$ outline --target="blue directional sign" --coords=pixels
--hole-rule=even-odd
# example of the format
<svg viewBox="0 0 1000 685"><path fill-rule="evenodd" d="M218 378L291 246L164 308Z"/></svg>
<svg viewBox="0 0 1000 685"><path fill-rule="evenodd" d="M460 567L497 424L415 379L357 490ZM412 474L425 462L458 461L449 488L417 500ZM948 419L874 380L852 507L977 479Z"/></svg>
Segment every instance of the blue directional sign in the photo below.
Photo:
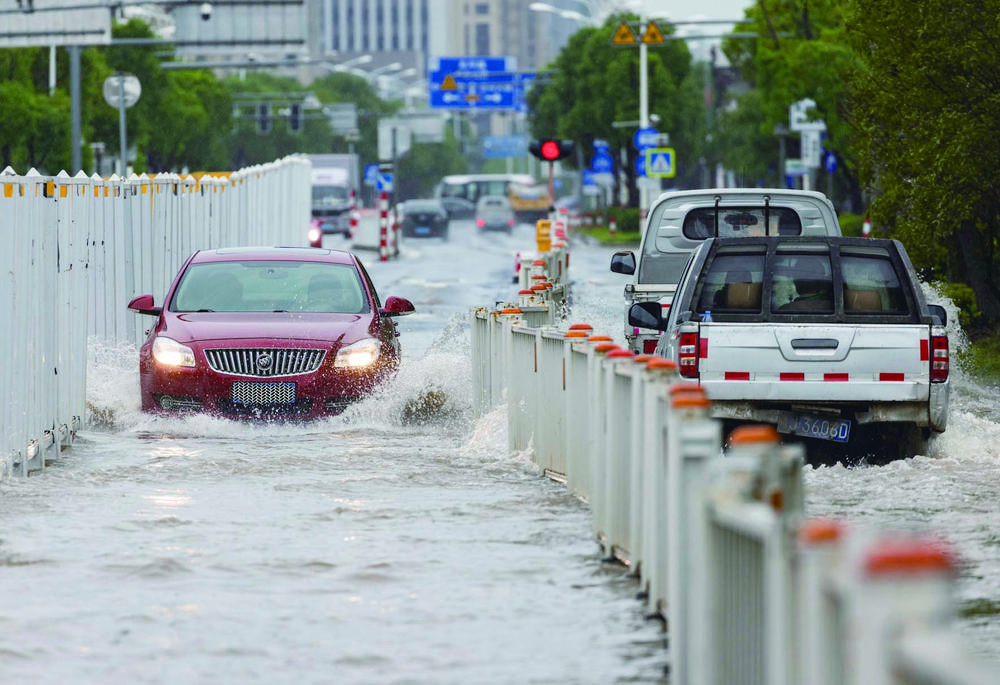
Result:
<svg viewBox="0 0 1000 685"><path fill-rule="evenodd" d="M634 165L635 171L636 174L641 177L646 177L646 160L645 155L640 155L636 157Z"/></svg>
<svg viewBox="0 0 1000 685"><path fill-rule="evenodd" d="M656 147L659 141L659 133L655 128L649 127L637 129L633 137L634 146L639 150L644 150L648 148Z"/></svg>
<svg viewBox="0 0 1000 685"><path fill-rule="evenodd" d="M586 169L582 171L582 186L596 186L597 184L594 176L594 172Z"/></svg>
<svg viewBox="0 0 1000 685"><path fill-rule="evenodd" d="M512 57L484 56L461 56L459 57L441 57L431 60L429 64L429 77L433 82L438 74L442 79L445 74L465 73L516 72L516 59Z"/></svg>
<svg viewBox="0 0 1000 685"><path fill-rule="evenodd" d="M837 167L836 154L832 151L827 151L825 157L825 167L827 172L832 174L832 173L836 172Z"/></svg>
<svg viewBox="0 0 1000 685"><path fill-rule="evenodd" d="M606 152L610 146L607 140L601 139L594 139L592 144L596 152Z"/></svg>
<svg viewBox="0 0 1000 685"><path fill-rule="evenodd" d="M364 184L370 186L376 186L378 182L379 170L379 164L366 164L364 167Z"/></svg>
<svg viewBox="0 0 1000 685"><path fill-rule="evenodd" d="M528 142L527 134L517 134L515 135L488 135L483 137L483 154L484 158L495 158L522 157L527 154Z"/></svg>
<svg viewBox="0 0 1000 685"><path fill-rule="evenodd" d="M673 148L648 148L644 151L646 175L657 178L665 178L676 176L675 159L675 152Z"/></svg>
<svg viewBox="0 0 1000 685"><path fill-rule="evenodd" d="M377 190L381 192L384 191L389 192L393 192L393 173L379 173L377 181Z"/></svg>
<svg viewBox="0 0 1000 685"><path fill-rule="evenodd" d="M613 173L613 158L607 152L599 151L592 157L590 168L594 173Z"/></svg>
<svg viewBox="0 0 1000 685"><path fill-rule="evenodd" d="M442 57L432 61L428 77L430 107L449 109L492 109L526 111L524 96L525 89L537 76L533 73L516 73L516 59L512 57Z"/></svg>

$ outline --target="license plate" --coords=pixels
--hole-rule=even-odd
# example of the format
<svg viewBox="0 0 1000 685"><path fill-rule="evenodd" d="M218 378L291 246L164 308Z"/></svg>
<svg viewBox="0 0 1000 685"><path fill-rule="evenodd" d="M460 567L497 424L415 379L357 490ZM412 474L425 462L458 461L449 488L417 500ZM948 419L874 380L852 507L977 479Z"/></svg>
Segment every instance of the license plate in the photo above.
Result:
<svg viewBox="0 0 1000 685"><path fill-rule="evenodd" d="M779 432L843 443L848 441L851 425L851 420L837 419L813 415L793 414L783 414L780 419L777 428Z"/></svg>
<svg viewBox="0 0 1000 685"><path fill-rule="evenodd" d="M428 235L431 231L430 227L423 226L419 226L415 228L415 233L419 235Z"/></svg>
<svg viewBox="0 0 1000 685"><path fill-rule="evenodd" d="M231 396L233 402L243 404L287 404L294 403L296 398L296 384L292 382L266 382L236 381L232 383Z"/></svg>

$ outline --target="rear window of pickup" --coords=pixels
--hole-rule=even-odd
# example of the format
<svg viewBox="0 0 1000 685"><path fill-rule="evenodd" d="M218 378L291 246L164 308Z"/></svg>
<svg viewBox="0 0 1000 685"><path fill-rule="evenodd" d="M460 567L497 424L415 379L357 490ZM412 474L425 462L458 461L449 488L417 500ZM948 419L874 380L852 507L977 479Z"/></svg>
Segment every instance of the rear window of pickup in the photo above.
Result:
<svg viewBox="0 0 1000 685"><path fill-rule="evenodd" d="M717 246L707 260L693 294L694 311L703 318L709 311L713 320L849 320L853 322L890 318L918 321L917 306L898 253L886 246L846 245L816 241L791 241L735 245L731 243Z"/></svg>

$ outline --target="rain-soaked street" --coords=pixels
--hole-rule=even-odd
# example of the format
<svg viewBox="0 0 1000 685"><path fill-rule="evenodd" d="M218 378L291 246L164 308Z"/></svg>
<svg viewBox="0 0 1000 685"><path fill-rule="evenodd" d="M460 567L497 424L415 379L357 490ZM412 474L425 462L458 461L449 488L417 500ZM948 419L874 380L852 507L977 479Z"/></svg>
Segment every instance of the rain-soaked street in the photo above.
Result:
<svg viewBox="0 0 1000 685"><path fill-rule="evenodd" d="M0 482L0 568L4 590L0 606L0 683L336 682L349 683L570 683L661 682L669 656L658 622L645 620L634 582L618 566L603 564L590 532L587 506L541 475L526 455L508 454L504 408L476 421L472 418L468 310L512 297L514 253L533 245L533 228L519 225L512 235L477 235L471 222L456 222L449 242L410 239L400 260L380 264L372 252L361 253L381 296L398 295L412 300L418 312L398 320L405 359L398 376L384 389L338 418L311 424L252 425L202 417L169 420L140 413L136 349L90 349L88 402L101 425L89 425L63 459L37 477ZM928 455L880 467L806 469L807 512L879 525L937 530L955 544L963 563L958 585L959 629L972 652L1000 662L1000 560L1000 406L995 389L978 387L957 371L949 432L929 445ZM622 279L607 270L611 249L574 243L570 271L574 279L572 319L622 339ZM341 247L340 238L327 237L327 247Z"/></svg>

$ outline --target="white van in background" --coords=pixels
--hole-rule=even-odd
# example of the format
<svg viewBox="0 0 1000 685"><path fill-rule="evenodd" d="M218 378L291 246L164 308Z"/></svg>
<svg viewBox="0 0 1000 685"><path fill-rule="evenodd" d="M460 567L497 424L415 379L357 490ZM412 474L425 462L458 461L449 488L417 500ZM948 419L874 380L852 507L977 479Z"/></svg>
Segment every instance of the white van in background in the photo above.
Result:
<svg viewBox="0 0 1000 685"><path fill-rule="evenodd" d="M636 302L659 300L667 314L682 273L692 253L707 237L742 237L776 235L808 235L841 236L841 231L834 207L828 198L820 192L782 189L740 188L722 188L667 192L661 194L653 204L648 214L637 257L632 251L616 252L611 261L611 271L632 276L632 281L625 286L625 336L631 351L650 354L656 347L660 331L633 327L628 324L628 309Z"/></svg>

